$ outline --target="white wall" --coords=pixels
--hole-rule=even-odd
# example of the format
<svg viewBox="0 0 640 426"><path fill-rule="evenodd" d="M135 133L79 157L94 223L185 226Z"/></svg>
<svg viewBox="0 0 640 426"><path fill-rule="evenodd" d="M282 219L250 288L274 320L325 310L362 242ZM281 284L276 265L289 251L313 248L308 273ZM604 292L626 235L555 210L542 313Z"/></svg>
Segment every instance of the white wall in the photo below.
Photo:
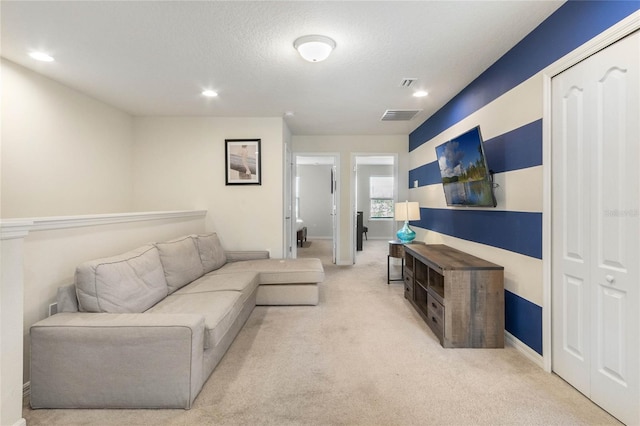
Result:
<svg viewBox="0 0 640 426"><path fill-rule="evenodd" d="M208 210L206 230L217 231L226 249L269 249L272 257L283 257L283 156L285 131L283 120L279 118L223 118L201 117L141 117L135 119L134 129L135 138L133 176L134 209L142 211L148 210L203 209ZM262 185L225 186L225 139L261 138L262 162Z"/></svg>
<svg viewBox="0 0 640 426"><path fill-rule="evenodd" d="M0 425L17 425L23 423L22 414L23 374L23 303L24 297L23 288L22 251L23 241L21 237L7 235L0 228L0 371Z"/></svg>
<svg viewBox="0 0 640 426"><path fill-rule="evenodd" d="M130 115L2 58L1 64L2 84L1 217L8 218L122 212L131 211L131 150L133 139L133 120Z"/></svg>
<svg viewBox="0 0 640 426"><path fill-rule="evenodd" d="M338 237L337 264L353 264L353 254L351 234L355 219L351 216L351 209L355 202L353 198L354 175L351 154L398 154L398 174L401 178L408 175L408 135L344 135L340 136L334 135L293 135L293 142L294 153L316 153L327 152L340 154L340 169L338 173L340 180L340 188ZM408 183L400 181L398 187L400 200L408 197Z"/></svg>

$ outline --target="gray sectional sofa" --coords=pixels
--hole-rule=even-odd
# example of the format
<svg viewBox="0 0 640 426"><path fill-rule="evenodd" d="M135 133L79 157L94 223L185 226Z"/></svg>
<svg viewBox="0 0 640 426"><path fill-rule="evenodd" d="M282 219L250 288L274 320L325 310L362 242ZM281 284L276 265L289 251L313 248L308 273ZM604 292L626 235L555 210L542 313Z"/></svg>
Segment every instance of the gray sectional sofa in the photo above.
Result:
<svg viewBox="0 0 640 426"><path fill-rule="evenodd" d="M31 350L31 407L36 408L189 408L256 305L317 305L319 284L325 276L319 259L270 259L266 251L240 252L224 251L216 234L188 236L171 241L146 245L118 256L86 262L77 268L74 283L58 290L58 313L35 324L30 328Z"/></svg>

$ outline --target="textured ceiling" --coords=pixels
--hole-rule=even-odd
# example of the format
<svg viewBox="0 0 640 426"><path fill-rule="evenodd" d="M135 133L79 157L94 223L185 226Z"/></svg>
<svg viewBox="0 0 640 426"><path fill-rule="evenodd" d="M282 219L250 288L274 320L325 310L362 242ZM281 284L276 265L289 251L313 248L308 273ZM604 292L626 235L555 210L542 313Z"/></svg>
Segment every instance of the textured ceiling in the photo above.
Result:
<svg viewBox="0 0 640 426"><path fill-rule="evenodd" d="M285 118L293 134L408 134L493 63L561 5L562 1L376 1L372 2L258 1L144 1L136 2L1 1L1 50L2 56L132 114L142 116L281 117L290 110L295 115ZM335 39L338 48L322 63L306 63L291 46L297 37L309 34L323 34ZM385 109L422 109L413 120L402 122L380 122ZM27 55L30 50L46 50L57 59L53 63L37 63ZM219 91L218 98L207 99L199 94L205 87ZM430 92L426 98L412 98L413 87ZM418 78L412 88L400 87L403 78Z"/></svg>

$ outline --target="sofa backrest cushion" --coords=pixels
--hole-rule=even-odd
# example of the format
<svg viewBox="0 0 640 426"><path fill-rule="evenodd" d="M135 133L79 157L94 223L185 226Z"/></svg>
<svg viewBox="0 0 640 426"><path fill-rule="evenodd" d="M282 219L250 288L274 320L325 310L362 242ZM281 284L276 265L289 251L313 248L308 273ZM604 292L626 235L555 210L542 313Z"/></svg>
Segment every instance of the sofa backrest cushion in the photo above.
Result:
<svg viewBox="0 0 640 426"><path fill-rule="evenodd" d="M79 310L78 301L76 293L76 288L74 283L69 285L58 288L56 301L57 303L57 312L78 312Z"/></svg>
<svg viewBox="0 0 640 426"><path fill-rule="evenodd" d="M170 294L189 283L200 277L204 274L203 266L200 257L195 241L191 236L187 236L174 240L155 244L158 249L160 258L164 271Z"/></svg>
<svg viewBox="0 0 640 426"><path fill-rule="evenodd" d="M204 273L208 273L221 267L227 262L227 257L216 233L210 233L212 234L200 235L194 235L193 237L196 242L202 264L204 268Z"/></svg>
<svg viewBox="0 0 640 426"><path fill-rule="evenodd" d="M85 262L76 269L75 278L76 292L80 311L89 312L130 313L138 313L143 312L167 296L168 292L167 284L157 248L152 245L146 245L136 249L116 256Z"/></svg>

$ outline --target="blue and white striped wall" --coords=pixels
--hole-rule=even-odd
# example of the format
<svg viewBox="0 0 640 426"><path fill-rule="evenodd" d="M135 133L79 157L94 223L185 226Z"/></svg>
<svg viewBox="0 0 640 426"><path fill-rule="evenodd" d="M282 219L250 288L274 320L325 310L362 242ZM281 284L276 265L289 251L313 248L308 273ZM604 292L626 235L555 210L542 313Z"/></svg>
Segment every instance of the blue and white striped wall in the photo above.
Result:
<svg viewBox="0 0 640 426"><path fill-rule="evenodd" d="M505 267L505 329L513 336L542 356L543 256L542 244L543 180L542 142L543 84L541 70L629 15L640 9L640 1L568 1L546 20L448 103L409 135L410 162L408 180L411 200L420 202L421 220L412 223L418 234L418 239L430 243L443 243L501 265ZM476 126L481 125L488 165L495 173L497 207L493 209L450 208L446 205L435 152L436 146Z"/></svg>

